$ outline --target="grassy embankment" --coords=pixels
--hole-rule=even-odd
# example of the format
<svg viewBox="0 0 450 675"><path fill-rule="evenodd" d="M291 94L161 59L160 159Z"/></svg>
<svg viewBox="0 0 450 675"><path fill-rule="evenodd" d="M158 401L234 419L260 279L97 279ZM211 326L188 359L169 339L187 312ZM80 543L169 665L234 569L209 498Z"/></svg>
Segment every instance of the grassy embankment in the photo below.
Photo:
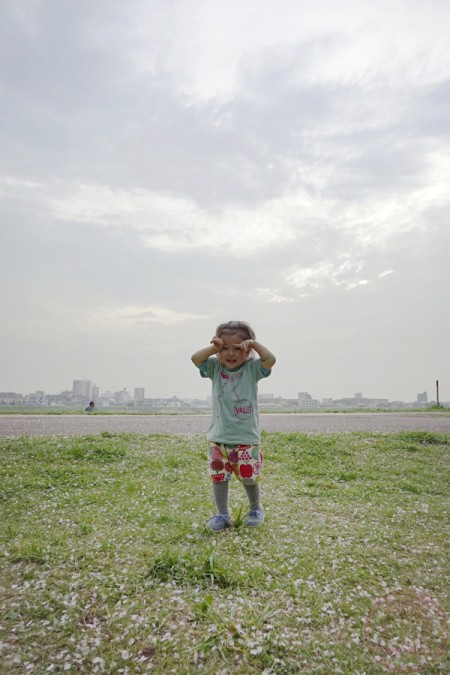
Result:
<svg viewBox="0 0 450 675"><path fill-rule="evenodd" d="M0 439L1 556L0 673L50 672L157 673L382 673L382 663L398 668L415 668L422 658L430 673L450 672L449 652L442 654L443 623L429 607L426 621L414 604L395 617L376 616L369 635L365 621L375 600L393 589L415 590L435 598L449 612L448 482L450 436L415 432L392 435L354 434L311 436L299 434L264 434L265 470L263 489L267 518L263 527L252 531L241 524L245 507L242 487L234 480L231 491L234 525L225 532L213 534L204 527L212 511L210 488L204 472L205 438L104 433L100 436Z"/></svg>

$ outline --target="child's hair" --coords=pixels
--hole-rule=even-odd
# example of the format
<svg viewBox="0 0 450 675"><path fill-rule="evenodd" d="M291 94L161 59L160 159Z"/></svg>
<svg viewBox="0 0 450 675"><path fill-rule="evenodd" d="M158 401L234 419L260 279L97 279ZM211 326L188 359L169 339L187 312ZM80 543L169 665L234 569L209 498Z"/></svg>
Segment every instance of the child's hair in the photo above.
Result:
<svg viewBox="0 0 450 675"><path fill-rule="evenodd" d="M218 326L216 330L216 334L219 338L221 334L227 334L229 335L237 333L245 340L249 340L250 339L255 340L256 338L255 334L253 330L247 322L239 321L228 321L230 322L223 323Z"/></svg>

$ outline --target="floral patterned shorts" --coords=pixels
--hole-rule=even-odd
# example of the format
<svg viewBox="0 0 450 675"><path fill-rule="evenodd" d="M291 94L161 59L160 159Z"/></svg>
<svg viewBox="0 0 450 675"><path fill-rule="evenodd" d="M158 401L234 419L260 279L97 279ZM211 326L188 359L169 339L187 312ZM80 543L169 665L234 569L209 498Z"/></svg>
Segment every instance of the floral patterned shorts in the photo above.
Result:
<svg viewBox="0 0 450 675"><path fill-rule="evenodd" d="M259 482L263 463L263 458L259 445L247 445L241 444L233 446L210 442L207 455L208 459L208 466L209 474L214 482L222 482L230 480L233 474L240 480L248 484L253 484Z"/></svg>

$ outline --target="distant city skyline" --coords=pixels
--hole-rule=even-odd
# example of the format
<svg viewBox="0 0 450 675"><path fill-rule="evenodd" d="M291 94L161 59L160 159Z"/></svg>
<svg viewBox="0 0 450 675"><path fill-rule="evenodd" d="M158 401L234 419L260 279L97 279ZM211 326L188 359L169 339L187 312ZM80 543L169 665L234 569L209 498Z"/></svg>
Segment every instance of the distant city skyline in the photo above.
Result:
<svg viewBox="0 0 450 675"><path fill-rule="evenodd" d="M28 392L13 390L7 392L0 387L0 394L12 393L25 397L31 397L35 395L55 397L70 393L74 399L98 401L102 399L111 399L116 398L118 403L126 403L134 401L142 401L146 399L161 399L178 398L188 400L209 400L211 390L207 387L203 396L190 395L186 396L179 396L175 393L170 396L146 395L146 387L133 387L129 392L127 387L106 389L102 389L94 381L84 378L72 380L72 388L65 388L58 392L48 392L40 388ZM356 392L351 395L343 395L335 397L325 396L315 396L309 392L300 391L294 396L286 396L281 393L277 394L270 392L260 392L260 398L271 398L290 400L297 399L305 408L315 403L320 404L337 400L352 400L356 402L366 400L411 403L415 402L424 404L437 399L433 397L437 389L435 382L434 392L429 396L428 391L418 392L408 399L389 399L388 397L366 396L361 392ZM442 397L438 396L441 403Z"/></svg>

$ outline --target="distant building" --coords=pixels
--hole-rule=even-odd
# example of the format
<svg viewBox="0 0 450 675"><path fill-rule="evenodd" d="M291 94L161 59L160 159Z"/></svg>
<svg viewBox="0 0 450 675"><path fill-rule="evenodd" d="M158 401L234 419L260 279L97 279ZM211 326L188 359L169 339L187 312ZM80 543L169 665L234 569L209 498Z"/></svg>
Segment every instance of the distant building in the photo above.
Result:
<svg viewBox="0 0 450 675"><path fill-rule="evenodd" d="M389 399L374 398L356 397L352 398L345 398L334 400L334 404L339 408L389 408Z"/></svg>
<svg viewBox="0 0 450 675"><path fill-rule="evenodd" d="M145 389L143 388L135 388L134 391L134 401L143 401L145 397Z"/></svg>
<svg viewBox="0 0 450 675"><path fill-rule="evenodd" d="M82 380L73 380L73 388L72 390L74 398L88 399L92 399L92 393L93 383L89 380L84 379Z"/></svg>
<svg viewBox="0 0 450 675"><path fill-rule="evenodd" d="M313 399L309 393L305 392L299 392L297 399L299 408L316 408L320 406L318 400Z"/></svg>
<svg viewBox="0 0 450 675"><path fill-rule="evenodd" d="M102 392L101 397L102 399L106 400L113 401L114 397L114 392L113 392L109 390Z"/></svg>
<svg viewBox="0 0 450 675"><path fill-rule="evenodd" d="M114 393L114 400L118 403L122 404L131 402L132 398L128 391L124 387L122 390Z"/></svg>
<svg viewBox="0 0 450 675"><path fill-rule="evenodd" d="M260 393L262 394L258 394L258 404L265 407L274 407L275 403L274 399L274 395L269 393Z"/></svg>
<svg viewBox="0 0 450 675"><path fill-rule="evenodd" d="M139 401L135 401L134 407L139 410L159 410L188 407L191 405L175 396L168 398L145 398ZM201 406L205 406L206 402L201 400ZM199 401L195 407L199 407Z"/></svg>
<svg viewBox="0 0 450 675"><path fill-rule="evenodd" d="M58 394L46 395L47 405L52 406L63 406L70 407L72 403L73 399L73 391L64 391Z"/></svg>
<svg viewBox="0 0 450 675"><path fill-rule="evenodd" d="M419 403L426 404L428 401L427 392L422 392L424 393L418 393L417 396L417 403Z"/></svg>
<svg viewBox="0 0 450 675"><path fill-rule="evenodd" d="M22 394L18 394L14 392L0 392L0 405L23 405L24 401L24 398Z"/></svg>
<svg viewBox="0 0 450 675"><path fill-rule="evenodd" d="M37 392L31 393L26 396L26 403L30 405L43 406L48 405L48 399L44 391L38 390Z"/></svg>

